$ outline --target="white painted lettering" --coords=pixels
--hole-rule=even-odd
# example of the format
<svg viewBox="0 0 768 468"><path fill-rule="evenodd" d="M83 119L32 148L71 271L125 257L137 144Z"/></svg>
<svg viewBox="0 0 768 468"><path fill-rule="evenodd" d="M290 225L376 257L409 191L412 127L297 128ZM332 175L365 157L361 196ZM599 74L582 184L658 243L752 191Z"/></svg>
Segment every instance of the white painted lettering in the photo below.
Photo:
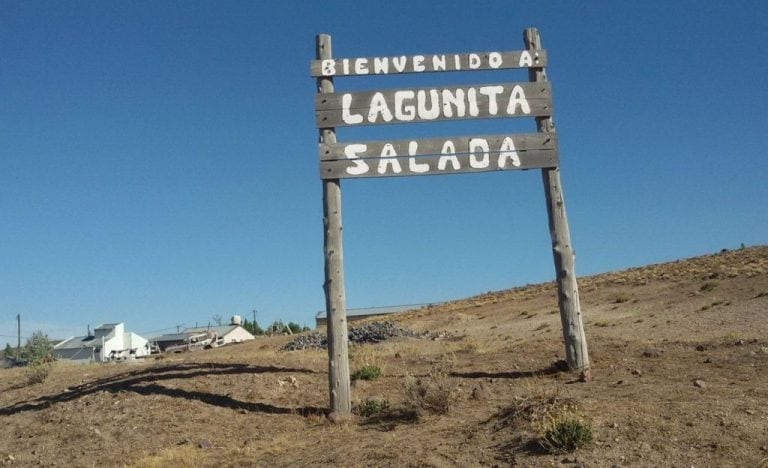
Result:
<svg viewBox="0 0 768 468"><path fill-rule="evenodd" d="M350 73L349 60L350 59L343 59L342 62L343 73L344 75L348 75Z"/></svg>
<svg viewBox="0 0 768 468"><path fill-rule="evenodd" d="M396 157L398 156L394 147L391 143L387 143L383 146L381 154L381 158L379 162L377 172L382 175L386 173L386 169L387 165L391 165L393 173L398 174L402 171L401 165Z"/></svg>
<svg viewBox="0 0 768 468"><path fill-rule="evenodd" d="M500 152L498 160L498 167L502 169L506 167L507 160L511 161L513 166L518 167L521 165L519 157L515 147L514 140L510 137L505 137L502 143L500 148Z"/></svg>
<svg viewBox="0 0 768 468"><path fill-rule="evenodd" d="M324 59L321 63L321 72L323 76L332 76L336 74L335 65L335 61L332 59Z"/></svg>
<svg viewBox="0 0 768 468"><path fill-rule="evenodd" d="M477 69L481 66L481 61L480 56L474 53L470 53L472 54L469 54L469 68L472 69Z"/></svg>
<svg viewBox="0 0 768 468"><path fill-rule="evenodd" d="M433 71L445 71L446 69L446 56L444 55L434 55L432 58L432 65Z"/></svg>
<svg viewBox="0 0 768 468"><path fill-rule="evenodd" d="M367 69L368 60L364 58L360 58L355 61L355 73L358 74L364 75L369 73L368 67Z"/></svg>
<svg viewBox="0 0 768 468"><path fill-rule="evenodd" d="M442 90L443 112L444 116L449 118L453 117L454 113L451 105L455 106L456 110L456 117L463 117L466 111L465 102L465 95L464 90L459 88L454 93L449 89Z"/></svg>
<svg viewBox="0 0 768 468"><path fill-rule="evenodd" d="M421 163L417 162L414 156L418 149L418 143L415 141L410 141L408 150L409 154L409 158L408 167L410 172L415 173L424 173L429 171L429 167L428 163Z"/></svg>
<svg viewBox="0 0 768 468"><path fill-rule="evenodd" d="M472 168L479 169L487 168L490 163L490 148L487 140L482 138L471 138L469 141L469 163ZM478 149L482 151L482 159L478 160L476 152Z"/></svg>
<svg viewBox="0 0 768 468"><path fill-rule="evenodd" d="M473 117L477 117L479 115L479 111L477 99L477 90L474 88L469 88L467 91L467 97L469 108L469 115Z"/></svg>
<svg viewBox="0 0 768 468"><path fill-rule="evenodd" d="M342 118L345 123L350 124L360 124L363 120L363 116L359 114L351 114L350 109L352 101L352 94L348 93L344 93L342 97Z"/></svg>
<svg viewBox="0 0 768 468"><path fill-rule="evenodd" d="M407 62L407 58L406 56L402 56L400 57L393 57L392 59L392 63L394 67L398 72L402 73L405 69Z"/></svg>
<svg viewBox="0 0 768 468"><path fill-rule="evenodd" d="M383 121L390 122L393 118L392 114L387 105L384 95L380 92L376 92L372 97L368 116L368 121L371 123L376 123L379 113Z"/></svg>
<svg viewBox="0 0 768 468"><path fill-rule="evenodd" d="M455 56L454 54L454 60L455 70L461 70L461 59L460 55L456 54Z"/></svg>
<svg viewBox="0 0 768 468"><path fill-rule="evenodd" d="M363 160L359 158L359 153L364 153L367 149L367 145L363 144L351 144L345 146L344 151L345 156L352 161L356 165L353 167L347 167L346 172L350 175L362 175L369 171L369 165Z"/></svg>
<svg viewBox="0 0 768 468"><path fill-rule="evenodd" d="M413 68L415 72L422 72L426 70L426 68L423 62L424 62L424 56L422 55L417 55L413 57Z"/></svg>
<svg viewBox="0 0 768 468"><path fill-rule="evenodd" d="M441 156L438 161L438 170L445 170L450 160L453 170L460 170L460 163L456 155L456 151L454 143L450 139L444 142L441 152Z"/></svg>
<svg viewBox="0 0 768 468"><path fill-rule="evenodd" d="M394 96L395 118L400 121L405 121L405 122L414 120L416 113L416 109L414 105L404 105L404 100L413 100L415 95L414 91L406 90L401 91L396 91Z"/></svg>
<svg viewBox="0 0 768 468"><path fill-rule="evenodd" d="M507 115L515 115L517 106L520 105L521 109L525 115L530 113L530 107L525 95L524 89L519 85L515 85L512 90L510 94L509 102L507 108Z"/></svg>
<svg viewBox="0 0 768 468"><path fill-rule="evenodd" d="M374 60L374 74L387 74L389 71L389 63L388 58L384 57L385 58L380 58L376 57Z"/></svg>
<svg viewBox="0 0 768 468"><path fill-rule="evenodd" d="M438 91L433 89L434 90L429 90L429 95L431 103L431 108L426 108L426 91L422 90L418 91L417 95L418 115L420 119L429 120L433 120L439 117L440 113L440 108L439 95Z"/></svg>
<svg viewBox="0 0 768 468"><path fill-rule="evenodd" d="M497 85L499 86L488 86L480 87L479 90L480 94L483 95L488 96L488 110L490 115L497 115L498 111L497 96L502 93L504 89L503 86Z"/></svg>
<svg viewBox="0 0 768 468"><path fill-rule="evenodd" d="M527 51L523 51L520 56L519 63L519 67L530 67L533 65L533 61L531 56L529 52Z"/></svg>
<svg viewBox="0 0 768 468"><path fill-rule="evenodd" d="M489 66L493 69L495 69L499 68L502 64L503 60L501 54L497 52L491 52L488 57Z"/></svg>

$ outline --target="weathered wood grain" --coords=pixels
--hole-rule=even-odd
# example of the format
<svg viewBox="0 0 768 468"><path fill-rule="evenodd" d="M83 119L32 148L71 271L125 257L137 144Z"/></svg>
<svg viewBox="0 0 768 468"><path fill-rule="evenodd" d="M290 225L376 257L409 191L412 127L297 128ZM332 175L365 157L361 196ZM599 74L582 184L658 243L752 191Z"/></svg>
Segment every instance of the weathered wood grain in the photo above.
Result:
<svg viewBox="0 0 768 468"><path fill-rule="evenodd" d="M549 83L500 83L496 84L470 85L437 88L427 87L343 93L335 93L327 95L320 94L315 98L316 124L317 128L408 123L438 121L541 116L552 116L551 89ZM405 93L412 94L413 98L407 100L402 98ZM485 90L495 89L492 94ZM420 94L425 97L420 101Z"/></svg>
<svg viewBox="0 0 768 468"><path fill-rule="evenodd" d="M357 76L458 71L493 70L524 68L532 66L541 67L547 65L547 55L545 50L537 51L518 51L482 52L451 54L426 54L406 56L345 58L333 59L332 64L325 63L321 60L313 60L310 64L310 73L311 77L330 76Z"/></svg>
<svg viewBox="0 0 768 468"><path fill-rule="evenodd" d="M329 369L329 388L330 410L340 417L345 418L351 415L351 396L348 351L348 340L343 262L341 195L339 179L324 179L323 184L324 257L325 282L324 287L326 303ZM321 34L316 37L316 55L318 59L332 58L332 43L330 35ZM334 128L320 128L320 142L327 144L336 144L336 136ZM318 89L320 94L333 93L333 82L331 78L318 78Z"/></svg>
<svg viewBox="0 0 768 468"><path fill-rule="evenodd" d="M551 237L558 289L558 300L566 351L566 360L570 369L581 373L585 378L589 378L590 364L580 305L578 287L575 273L574 258L560 177L559 168L546 168L541 170L546 198L549 228ZM541 48L541 39L537 29L529 28L524 31L524 41L527 48L535 50ZM547 134L555 134L555 129L551 117L537 117L537 131ZM537 83L547 82L546 71L542 68L530 68L529 79Z"/></svg>
<svg viewBox="0 0 768 468"><path fill-rule="evenodd" d="M498 162L501 153L497 151L482 155L458 154L453 157L434 155L415 157L402 156L393 158L370 158L354 160L337 160L321 161L320 166L320 177L326 179L389 177L431 175L440 175L464 173L523 170L548 167L556 167L558 163L557 151L553 149L538 149L538 150L516 151L517 165L513 164L508 158L504 158L503 168ZM350 172L361 166L365 168L365 172Z"/></svg>
<svg viewBox="0 0 768 468"><path fill-rule="evenodd" d="M453 142L457 154L466 154L470 152L470 144L471 140L481 139L486 141L490 148L495 148L497 153L505 138L511 138L517 151L521 151L538 149L547 150L557 149L557 134L530 133L528 134L491 135L466 136L422 139L410 139L386 141L381 140L371 141L360 141L337 143L318 143L319 160L341 160L348 159L344 151L347 146L354 145L366 147L365 151L356 153L359 158L378 157L385 151L385 147L399 155L418 156L439 155L447 141Z"/></svg>

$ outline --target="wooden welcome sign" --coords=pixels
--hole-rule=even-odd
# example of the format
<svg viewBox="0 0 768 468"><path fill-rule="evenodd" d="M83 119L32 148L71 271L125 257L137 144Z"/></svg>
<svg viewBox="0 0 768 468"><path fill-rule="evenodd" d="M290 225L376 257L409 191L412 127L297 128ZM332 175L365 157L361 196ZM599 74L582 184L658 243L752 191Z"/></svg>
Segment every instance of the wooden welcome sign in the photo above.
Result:
<svg viewBox="0 0 768 468"><path fill-rule="evenodd" d="M330 35L317 35L316 58L310 65L311 75L317 79L318 93L315 99L315 116L320 135L318 153L323 184L324 216L325 288L328 338L330 409L341 417L351 412L345 295L344 288L340 179L355 178L428 175L515 170L541 168L547 203L547 208L558 287L558 298L568 366L588 379L589 362L573 262L573 255L559 175L558 143L552 122L553 109L551 87L546 78L547 53L541 47L538 31L531 27L524 31L525 50L469 53L333 59ZM335 127L346 127L496 118L534 118L537 125L537 133L462 136L442 138L337 142ZM358 92L334 92L334 77L515 69L528 69L529 81L522 83L499 83L453 86L416 87Z"/></svg>

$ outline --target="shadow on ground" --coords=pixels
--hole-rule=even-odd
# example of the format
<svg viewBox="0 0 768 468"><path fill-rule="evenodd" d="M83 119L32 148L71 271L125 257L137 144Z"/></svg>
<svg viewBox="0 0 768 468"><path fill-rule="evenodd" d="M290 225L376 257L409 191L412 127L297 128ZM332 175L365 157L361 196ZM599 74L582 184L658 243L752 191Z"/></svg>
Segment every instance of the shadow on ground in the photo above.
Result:
<svg viewBox="0 0 768 468"><path fill-rule="evenodd" d="M228 396L211 393L170 388L158 384L159 381L196 377L206 375L254 374L269 373L316 373L308 369L271 366L256 366L241 364L202 363L186 363L156 367L134 371L103 379L96 380L53 395L44 396L31 400L19 402L0 409L0 415L12 415L24 412L43 410L57 404L72 401L99 392L117 393L122 392L132 392L142 395L161 395L189 400L195 400L208 404L225 408L272 414L323 414L327 412L326 408L308 407L286 408L263 403L239 401Z"/></svg>
<svg viewBox="0 0 768 468"><path fill-rule="evenodd" d="M467 372L452 372L448 375L452 377L463 378L473 378L471 379L484 378L513 379L527 378L555 374L568 371L567 363L563 360L559 360L542 369L533 371L520 371L498 372L485 372L481 371Z"/></svg>

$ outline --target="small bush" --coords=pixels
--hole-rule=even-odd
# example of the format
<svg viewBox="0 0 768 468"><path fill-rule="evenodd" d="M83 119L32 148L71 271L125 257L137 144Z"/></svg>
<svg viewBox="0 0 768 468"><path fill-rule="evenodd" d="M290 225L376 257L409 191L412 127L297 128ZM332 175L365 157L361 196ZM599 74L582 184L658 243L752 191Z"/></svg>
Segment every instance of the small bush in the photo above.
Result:
<svg viewBox="0 0 768 468"><path fill-rule="evenodd" d="M617 304L625 303L629 301L630 299L627 295L623 294L617 294L617 295L614 299L614 303Z"/></svg>
<svg viewBox="0 0 768 468"><path fill-rule="evenodd" d="M384 399L367 399L353 408L353 413L363 417L370 417L378 415L387 411L390 409L390 404L388 400Z"/></svg>
<svg viewBox="0 0 768 468"><path fill-rule="evenodd" d="M51 342L45 334L38 330L28 339L24 347L21 351L21 358L28 363L25 369L26 385L32 385L44 382L48 377L53 365L53 347Z"/></svg>
<svg viewBox="0 0 768 468"><path fill-rule="evenodd" d="M39 360L31 363L25 368L25 373L27 385L32 385L44 382L49 375L52 367L52 363Z"/></svg>
<svg viewBox="0 0 768 468"><path fill-rule="evenodd" d="M461 347L457 350L460 352L470 354L484 354L484 352L479 341L473 337L467 337L462 340Z"/></svg>
<svg viewBox="0 0 768 468"><path fill-rule="evenodd" d="M380 367L373 365L366 365L354 372L351 376L351 380L374 380L380 377L382 373Z"/></svg>
<svg viewBox="0 0 768 468"><path fill-rule="evenodd" d="M36 331L27 341L21 352L21 357L28 362L44 362L52 360L53 345L46 335L41 331Z"/></svg>
<svg viewBox="0 0 768 468"><path fill-rule="evenodd" d="M700 290L702 292L708 292L713 290L719 285L715 282L706 282L701 285Z"/></svg>
<svg viewBox="0 0 768 468"><path fill-rule="evenodd" d="M451 381L446 371L440 367L435 367L426 377L419 377L407 376L405 383L405 405L418 412L423 410L435 414L447 414L457 399L457 393L455 384Z"/></svg>
<svg viewBox="0 0 768 468"><path fill-rule="evenodd" d="M586 447L592 440L592 432L591 425L571 414L566 413L552 417L543 434L539 441L542 447L551 454L558 454L575 451L580 448Z"/></svg>

